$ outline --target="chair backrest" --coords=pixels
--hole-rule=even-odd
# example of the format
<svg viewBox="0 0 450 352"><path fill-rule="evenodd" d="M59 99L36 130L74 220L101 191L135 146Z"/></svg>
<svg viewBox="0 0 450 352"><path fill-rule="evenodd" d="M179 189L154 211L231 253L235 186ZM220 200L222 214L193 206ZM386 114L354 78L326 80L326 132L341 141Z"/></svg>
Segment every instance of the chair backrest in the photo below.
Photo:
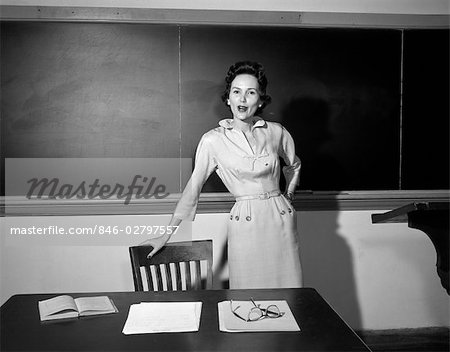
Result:
<svg viewBox="0 0 450 352"><path fill-rule="evenodd" d="M212 289L212 262L213 258L212 247L212 240L203 240L199 241L191 241L168 243L149 260L147 257L151 250L152 246L135 246L129 248L135 291L144 291L143 276L145 277L149 291L162 291L166 289L169 291L182 290L184 287L186 290L203 288ZM202 285L202 262L204 268L206 264L206 280L205 285ZM173 283L173 276L175 279L175 286ZM144 270L140 270L143 266Z"/></svg>

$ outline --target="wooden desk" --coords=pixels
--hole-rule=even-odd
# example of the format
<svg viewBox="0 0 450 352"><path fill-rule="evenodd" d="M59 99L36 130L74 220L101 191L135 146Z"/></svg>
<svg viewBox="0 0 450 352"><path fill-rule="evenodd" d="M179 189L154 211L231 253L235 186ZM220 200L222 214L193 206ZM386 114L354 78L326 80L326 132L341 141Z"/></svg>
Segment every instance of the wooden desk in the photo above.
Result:
<svg viewBox="0 0 450 352"><path fill-rule="evenodd" d="M132 351L136 350L159 351L344 351L371 351L313 288L301 289L257 290L214 290L171 292L141 292L81 294L70 294L74 297L106 294L112 298L119 310L118 314L82 318L64 321L40 322L37 301L55 296L50 294L14 295L1 308L1 351L15 350L24 351L38 350L55 351ZM245 300L251 297L257 300L272 299L286 299L301 329L301 332L239 333L227 333L219 331L218 320L217 303L223 300ZM147 301L195 301L200 299L203 303L199 332L190 333L168 333L137 335L123 335L122 331L131 304Z"/></svg>
<svg viewBox="0 0 450 352"><path fill-rule="evenodd" d="M421 230L428 235L434 246L437 254L437 272L443 286L449 295L449 228L449 202L430 202L426 203L412 203L385 213L379 214L372 214L372 223L390 223L407 222L409 227Z"/></svg>

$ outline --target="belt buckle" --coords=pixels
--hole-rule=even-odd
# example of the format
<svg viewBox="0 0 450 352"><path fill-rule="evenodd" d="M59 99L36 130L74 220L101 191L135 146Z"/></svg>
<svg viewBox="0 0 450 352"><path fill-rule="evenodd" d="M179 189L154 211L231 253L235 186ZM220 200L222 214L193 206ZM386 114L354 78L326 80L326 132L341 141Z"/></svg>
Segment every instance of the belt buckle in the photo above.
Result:
<svg viewBox="0 0 450 352"><path fill-rule="evenodd" d="M259 199L264 200L269 199L270 197L269 192L265 192L265 193L259 195Z"/></svg>

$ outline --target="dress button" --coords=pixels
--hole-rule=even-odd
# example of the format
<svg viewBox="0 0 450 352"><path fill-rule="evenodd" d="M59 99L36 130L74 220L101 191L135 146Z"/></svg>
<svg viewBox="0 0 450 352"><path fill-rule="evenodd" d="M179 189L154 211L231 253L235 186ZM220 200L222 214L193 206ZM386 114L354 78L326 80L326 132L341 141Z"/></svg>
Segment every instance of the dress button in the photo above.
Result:
<svg viewBox="0 0 450 352"><path fill-rule="evenodd" d="M230 215L230 220L234 219L233 218L233 215Z"/></svg>
<svg viewBox="0 0 450 352"><path fill-rule="evenodd" d="M249 216L247 216L246 219L247 221L251 221L251 217Z"/></svg>
<svg viewBox="0 0 450 352"><path fill-rule="evenodd" d="M235 216L235 220L238 221L239 220L239 216Z"/></svg>
<svg viewBox="0 0 450 352"><path fill-rule="evenodd" d="M292 211L289 207L288 209L288 212L291 213L292 213Z"/></svg>
<svg viewBox="0 0 450 352"><path fill-rule="evenodd" d="M283 210L279 213L282 215L286 214L285 213L285 211Z"/></svg>

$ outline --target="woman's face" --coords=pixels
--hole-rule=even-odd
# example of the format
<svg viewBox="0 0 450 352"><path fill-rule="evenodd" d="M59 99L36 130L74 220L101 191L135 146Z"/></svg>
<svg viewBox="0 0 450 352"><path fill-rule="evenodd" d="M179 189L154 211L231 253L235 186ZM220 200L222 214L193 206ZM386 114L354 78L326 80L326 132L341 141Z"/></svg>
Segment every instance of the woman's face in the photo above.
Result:
<svg viewBox="0 0 450 352"><path fill-rule="evenodd" d="M248 74L240 74L235 77L231 84L228 102L234 118L245 121L253 117L261 103L259 91L259 85L256 77Z"/></svg>

